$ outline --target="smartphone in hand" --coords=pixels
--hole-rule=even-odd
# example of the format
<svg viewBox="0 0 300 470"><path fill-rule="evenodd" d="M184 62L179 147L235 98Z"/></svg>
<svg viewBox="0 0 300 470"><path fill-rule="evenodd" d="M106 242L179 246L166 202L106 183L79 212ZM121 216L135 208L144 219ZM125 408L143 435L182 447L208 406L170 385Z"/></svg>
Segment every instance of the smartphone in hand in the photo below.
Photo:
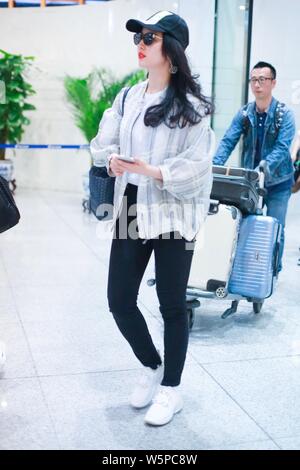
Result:
<svg viewBox="0 0 300 470"><path fill-rule="evenodd" d="M128 157L123 155L119 155L116 157L120 160L130 163L135 163L135 159L132 157Z"/></svg>

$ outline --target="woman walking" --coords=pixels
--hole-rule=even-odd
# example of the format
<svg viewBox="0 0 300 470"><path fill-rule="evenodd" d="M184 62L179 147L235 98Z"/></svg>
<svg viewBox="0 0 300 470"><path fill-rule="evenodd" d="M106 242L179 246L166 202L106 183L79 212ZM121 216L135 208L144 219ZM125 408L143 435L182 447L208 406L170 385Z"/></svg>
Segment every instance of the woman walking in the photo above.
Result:
<svg viewBox="0 0 300 470"><path fill-rule="evenodd" d="M126 29L134 33L133 39L137 49L139 65L148 71L148 80L118 94L111 109L106 111L100 124L98 134L90 144L95 166L106 164L109 174L116 177L115 187L113 224L115 228L110 257L108 292L109 307L121 332L144 367L144 372L131 395L131 405L135 408L143 408L150 405L145 417L145 423L157 426L167 424L184 405L178 388L185 362L189 332L185 298L193 253L193 242L207 214L212 181L212 157L214 149L214 136L209 123L212 105L202 94L200 85L192 74L184 51L189 43L189 32L186 22L179 16L167 10L155 14L144 22L132 19L126 23ZM137 305L139 287L152 252L154 251L157 293L164 325L164 360L154 345L144 318ZM134 157L134 163L123 161L122 157Z"/></svg>

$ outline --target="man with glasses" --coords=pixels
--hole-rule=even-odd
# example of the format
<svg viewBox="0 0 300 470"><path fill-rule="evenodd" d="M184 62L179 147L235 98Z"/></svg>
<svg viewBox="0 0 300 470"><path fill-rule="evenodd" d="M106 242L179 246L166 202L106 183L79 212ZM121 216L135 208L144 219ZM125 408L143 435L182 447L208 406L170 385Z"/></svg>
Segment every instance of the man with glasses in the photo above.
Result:
<svg viewBox="0 0 300 470"><path fill-rule="evenodd" d="M267 193L264 199L267 209L267 215L277 218L283 228L281 238L279 260L279 271L282 271L282 257L284 245L284 231L287 209L293 183L293 166L290 153L290 149L295 133L295 123L292 111L273 97L272 92L276 85L276 70L270 63L260 62L252 69L249 81L255 98L255 102L250 103L239 110L220 143L214 158L214 165L224 165L240 139L243 135L242 166L253 170L258 167L261 160L265 160L267 164L266 177L266 185Z"/></svg>

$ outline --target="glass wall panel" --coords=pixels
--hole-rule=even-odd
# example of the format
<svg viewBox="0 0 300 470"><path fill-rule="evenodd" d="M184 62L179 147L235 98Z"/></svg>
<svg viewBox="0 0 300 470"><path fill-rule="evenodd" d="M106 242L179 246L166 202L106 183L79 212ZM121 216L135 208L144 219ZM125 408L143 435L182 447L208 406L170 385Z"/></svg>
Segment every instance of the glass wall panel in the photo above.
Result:
<svg viewBox="0 0 300 470"><path fill-rule="evenodd" d="M231 122L233 117L241 106L247 101L247 94L248 60L250 53L249 49L251 25L251 0L216 0L214 68L213 89L213 96L215 97L216 111L212 123L214 129L216 133L217 142L218 144ZM239 148L238 145L230 160L230 163L239 164Z"/></svg>

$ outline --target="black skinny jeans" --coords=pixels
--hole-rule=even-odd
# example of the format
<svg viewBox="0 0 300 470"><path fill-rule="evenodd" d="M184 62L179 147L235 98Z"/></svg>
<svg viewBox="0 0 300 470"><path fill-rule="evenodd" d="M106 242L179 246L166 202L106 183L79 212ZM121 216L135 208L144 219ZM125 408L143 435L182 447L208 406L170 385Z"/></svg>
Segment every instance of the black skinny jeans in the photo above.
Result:
<svg viewBox="0 0 300 470"><path fill-rule="evenodd" d="M108 286L108 295L109 307L121 332L129 343L135 355L144 366L156 369L161 363L161 359L154 345L145 320L137 305L139 287L152 252L154 250L157 294L164 323L164 374L162 385L167 386L179 386L185 361L188 343L189 330L186 306L186 291L193 254L190 242L187 246L186 239L174 237L174 233L169 234L171 239L164 239L160 237L146 241L141 239L120 238L120 219L127 215L125 204L120 217L117 222L111 249ZM137 187L128 183L125 194L128 208L136 202ZM133 215L127 218L126 230L135 219Z"/></svg>

